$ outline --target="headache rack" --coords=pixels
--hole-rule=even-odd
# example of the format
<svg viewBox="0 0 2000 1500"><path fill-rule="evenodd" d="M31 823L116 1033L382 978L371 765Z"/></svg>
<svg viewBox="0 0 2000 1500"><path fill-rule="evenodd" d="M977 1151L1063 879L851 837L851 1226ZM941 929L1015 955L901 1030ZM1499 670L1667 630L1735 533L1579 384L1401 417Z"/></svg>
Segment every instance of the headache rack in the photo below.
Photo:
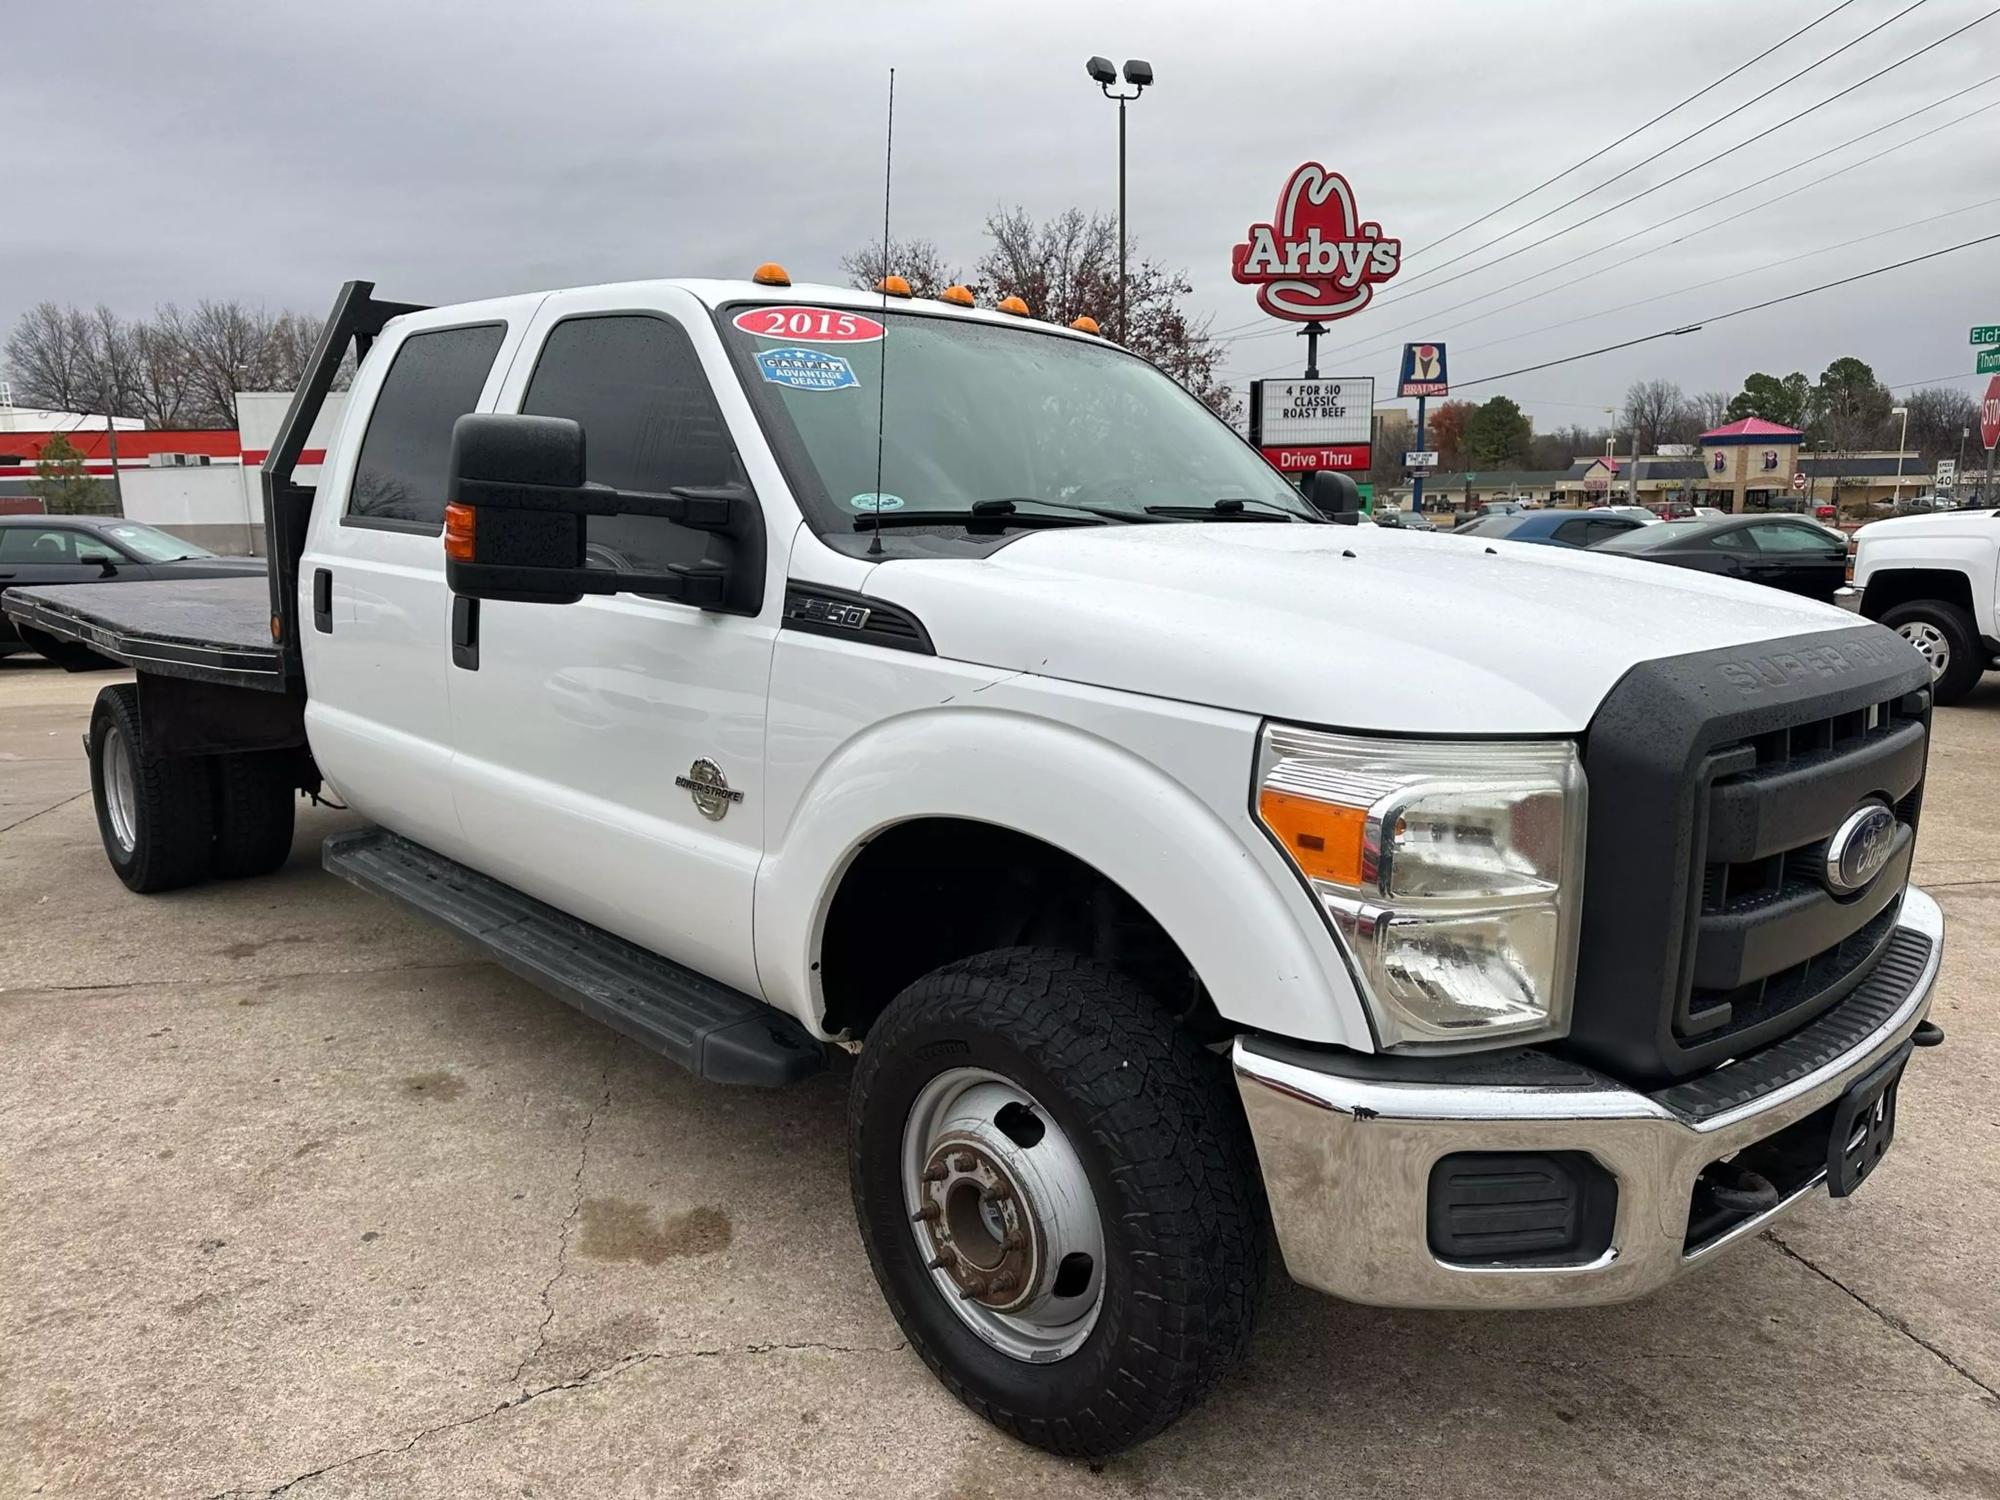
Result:
<svg viewBox="0 0 2000 1500"><path fill-rule="evenodd" d="M298 620L298 576L316 487L297 482L293 475L312 429L351 345L358 365L390 318L426 310L425 305L376 300L372 281L349 281L342 286L304 375L295 392L261 469L267 549L272 639L282 653L285 675L296 678L301 672Z"/></svg>

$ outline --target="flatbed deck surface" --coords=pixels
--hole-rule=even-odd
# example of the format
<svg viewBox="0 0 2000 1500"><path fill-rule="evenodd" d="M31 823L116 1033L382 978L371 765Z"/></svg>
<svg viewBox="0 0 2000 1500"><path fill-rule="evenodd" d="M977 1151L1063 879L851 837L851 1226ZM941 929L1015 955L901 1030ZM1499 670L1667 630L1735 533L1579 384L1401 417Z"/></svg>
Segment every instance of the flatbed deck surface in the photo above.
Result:
<svg viewBox="0 0 2000 1500"><path fill-rule="evenodd" d="M264 577L249 575L241 577L129 583L55 585L9 589L0 603L18 624L78 643L141 670L220 683L282 691L285 685L285 658L270 636L269 584Z"/></svg>

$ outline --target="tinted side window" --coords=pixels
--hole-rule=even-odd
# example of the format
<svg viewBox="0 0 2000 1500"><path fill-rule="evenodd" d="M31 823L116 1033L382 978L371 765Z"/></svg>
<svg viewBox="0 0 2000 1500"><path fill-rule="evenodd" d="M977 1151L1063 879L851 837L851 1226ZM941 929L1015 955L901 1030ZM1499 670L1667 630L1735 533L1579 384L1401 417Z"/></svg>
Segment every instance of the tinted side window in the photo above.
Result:
<svg viewBox="0 0 2000 1500"><path fill-rule="evenodd" d="M358 457L346 513L349 518L441 529L447 487L451 431L457 418L474 410L505 333L504 325L494 324L413 334L399 346L372 411Z"/></svg>
<svg viewBox="0 0 2000 1500"><path fill-rule="evenodd" d="M75 562L75 532L66 528L39 528L23 526L0 528L0 562L14 563L69 564Z"/></svg>
<svg viewBox="0 0 2000 1500"><path fill-rule="evenodd" d="M1718 532L1713 534L1705 540L1704 545L1707 549L1723 551L1734 554L1748 553L1754 549L1749 538L1743 529L1738 528Z"/></svg>
<svg viewBox="0 0 2000 1500"><path fill-rule="evenodd" d="M1586 545L1596 545L1613 537L1638 528L1645 523L1615 518L1593 518L1588 524Z"/></svg>
<svg viewBox="0 0 2000 1500"><path fill-rule="evenodd" d="M1582 546L1588 538L1590 523L1580 518L1560 523L1553 532L1554 540Z"/></svg>
<svg viewBox="0 0 2000 1500"><path fill-rule="evenodd" d="M587 479L623 490L664 493L675 487L748 487L735 448L688 335L679 324L646 314L572 318L555 326L545 342L522 405L523 413L575 418L584 428ZM591 516L587 524L588 564L655 573L670 564L725 558L726 541L652 517Z"/></svg>
<svg viewBox="0 0 2000 1500"><path fill-rule="evenodd" d="M1793 524L1753 528L1753 534L1759 548L1766 553L1825 554L1844 549L1829 536Z"/></svg>

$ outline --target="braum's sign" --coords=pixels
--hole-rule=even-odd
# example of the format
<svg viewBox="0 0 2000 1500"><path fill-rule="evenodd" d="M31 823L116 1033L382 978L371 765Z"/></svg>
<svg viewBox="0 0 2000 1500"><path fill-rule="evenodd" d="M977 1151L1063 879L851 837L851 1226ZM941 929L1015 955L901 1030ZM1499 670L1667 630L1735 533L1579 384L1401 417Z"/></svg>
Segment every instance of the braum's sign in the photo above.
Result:
<svg viewBox="0 0 2000 1500"><path fill-rule="evenodd" d="M1338 319L1358 312L1370 302L1373 285L1391 279L1400 269L1400 240L1384 238L1379 223L1361 221L1347 180L1313 161L1296 167L1280 196L1272 222L1252 224L1232 255L1232 274L1237 281L1258 286L1257 303L1272 316L1297 321Z"/></svg>
<svg viewBox="0 0 2000 1500"><path fill-rule="evenodd" d="M1367 377L1319 380L1271 379L1251 383L1250 438L1272 465L1285 473L1313 470L1359 471L1370 468L1373 406L1373 379Z"/></svg>

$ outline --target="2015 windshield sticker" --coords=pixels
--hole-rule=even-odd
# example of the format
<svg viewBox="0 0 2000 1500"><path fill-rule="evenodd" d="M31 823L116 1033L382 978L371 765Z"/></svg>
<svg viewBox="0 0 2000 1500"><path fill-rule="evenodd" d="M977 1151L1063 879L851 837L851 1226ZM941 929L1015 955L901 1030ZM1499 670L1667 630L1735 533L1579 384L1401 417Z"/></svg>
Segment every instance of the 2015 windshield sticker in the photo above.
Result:
<svg viewBox="0 0 2000 1500"><path fill-rule="evenodd" d="M812 391L832 391L855 387L859 382L850 364L841 356L807 348L790 347L759 352L754 356L764 381L799 390Z"/></svg>
<svg viewBox="0 0 2000 1500"><path fill-rule="evenodd" d="M872 342L883 338L885 329L881 323L862 314L844 310L801 306L754 307L738 313L732 320L735 327L753 335L815 344Z"/></svg>
<svg viewBox="0 0 2000 1500"><path fill-rule="evenodd" d="M854 495L850 500L851 507L857 511L874 512L899 510L905 506L904 498L893 494L868 492Z"/></svg>

